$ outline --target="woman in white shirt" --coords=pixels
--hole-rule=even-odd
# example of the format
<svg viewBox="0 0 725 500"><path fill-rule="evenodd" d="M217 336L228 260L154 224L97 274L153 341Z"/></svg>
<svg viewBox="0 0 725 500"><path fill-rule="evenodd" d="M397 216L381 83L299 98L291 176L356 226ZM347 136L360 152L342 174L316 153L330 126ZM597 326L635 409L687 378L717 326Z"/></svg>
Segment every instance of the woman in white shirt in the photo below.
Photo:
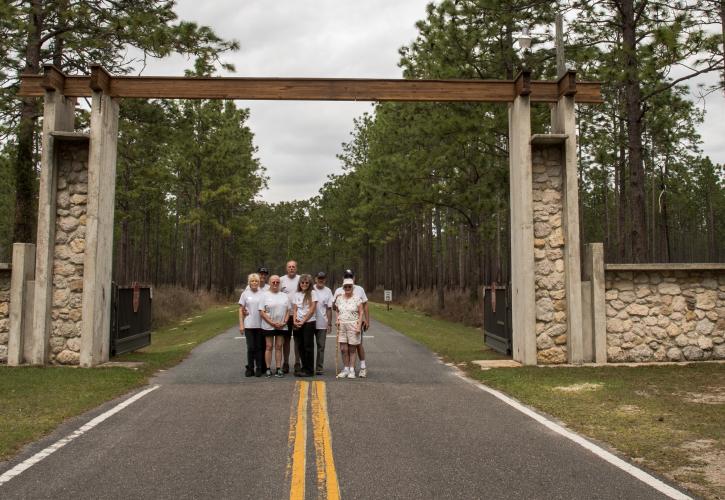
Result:
<svg viewBox="0 0 725 500"><path fill-rule="evenodd" d="M260 377L266 370L264 355L265 349L265 341L264 336L261 330L261 319L259 313L259 302L264 292L260 288L261 282L260 277L257 273L253 273L248 276L248 286L241 295L239 301L240 308L239 315L239 322L240 334L245 336L247 352L247 364L245 368L245 377L255 376Z"/></svg>
<svg viewBox="0 0 725 500"><path fill-rule="evenodd" d="M264 333L266 342L265 359L267 368L266 377L272 377L271 364L272 350L274 346L275 353L276 369L275 376L281 378L285 376L282 370L282 351L284 343L284 337L287 332L287 323L290 312L290 303L287 294L280 292L280 277L277 275L271 275L269 282L270 288L264 294L259 303L258 309L261 317L261 327Z"/></svg>
<svg viewBox="0 0 725 500"><path fill-rule="evenodd" d="M353 293L354 281L347 277L343 282L343 294L336 297L334 302L337 313L336 324L338 332L338 340L342 354L344 365L344 369L336 376L339 378L355 378L355 360L356 346L360 344L362 335L361 330L363 315L363 307L361 299Z"/></svg>
<svg viewBox="0 0 725 500"><path fill-rule="evenodd" d="M301 361L301 368L299 372L295 370L295 376L309 377L314 375L315 371L314 357L315 345L316 321L316 307L318 299L317 294L313 288L312 283L312 277L308 274L303 274L299 280L297 290L293 296L293 334L295 338L295 346L300 345L299 350Z"/></svg>

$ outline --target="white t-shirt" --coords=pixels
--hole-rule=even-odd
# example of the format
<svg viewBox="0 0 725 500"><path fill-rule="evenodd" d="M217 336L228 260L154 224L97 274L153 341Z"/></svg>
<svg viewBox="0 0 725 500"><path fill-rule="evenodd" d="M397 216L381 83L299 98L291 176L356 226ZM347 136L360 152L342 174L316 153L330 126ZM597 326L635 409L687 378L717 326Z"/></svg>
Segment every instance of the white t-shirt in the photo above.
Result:
<svg viewBox="0 0 725 500"><path fill-rule="evenodd" d="M265 292L259 289L255 292L248 288L240 295L239 304L246 309L248 313L244 318L244 327L255 329L261 328L261 319L259 313L259 302Z"/></svg>
<svg viewBox="0 0 725 500"><path fill-rule="evenodd" d="M365 304L368 300L364 288L358 285L353 285L353 295L354 295L361 299L361 303ZM339 296L344 294L344 290L343 287L339 287L335 292L334 297L335 299Z"/></svg>
<svg viewBox="0 0 725 500"><path fill-rule="evenodd" d="M295 292L292 300L292 304L297 306L296 316L295 320L300 320L306 316L310 311L310 307L319 300L316 292L313 287L311 294L311 302L307 303L304 303L304 292ZM316 319L313 313L310 318L306 322L314 322Z"/></svg>
<svg viewBox="0 0 725 500"><path fill-rule="evenodd" d="M294 278L290 278L285 273L280 279L280 291L286 293L291 301L295 292L297 292L300 276L298 273Z"/></svg>
<svg viewBox="0 0 725 500"><path fill-rule="evenodd" d="M341 323L351 323L359 321L359 314L358 307L362 302L361 298L354 294L349 299L342 295L338 296L334 301L338 311L338 318Z"/></svg>
<svg viewBox="0 0 725 500"><path fill-rule="evenodd" d="M314 290L317 294L318 298L316 312L316 329L327 329L328 325L327 314L327 310L332 307L333 301L333 297L331 289L325 286L321 290L315 286Z"/></svg>
<svg viewBox="0 0 725 500"><path fill-rule="evenodd" d="M283 322L285 315L290 308L290 304L289 299L286 294L279 292L275 293L270 291L263 292L263 295L259 302L258 310L264 310L271 319L275 322ZM275 330L275 328L261 317L261 328L265 330Z"/></svg>

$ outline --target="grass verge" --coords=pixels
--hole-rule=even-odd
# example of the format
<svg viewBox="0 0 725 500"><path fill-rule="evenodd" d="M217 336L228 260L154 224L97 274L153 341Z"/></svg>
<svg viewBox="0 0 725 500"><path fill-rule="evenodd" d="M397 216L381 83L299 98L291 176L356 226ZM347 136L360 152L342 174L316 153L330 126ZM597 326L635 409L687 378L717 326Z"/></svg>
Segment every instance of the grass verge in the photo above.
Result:
<svg viewBox="0 0 725 500"><path fill-rule="evenodd" d="M139 351L115 358L114 361L142 361L147 364L136 370L121 368L82 369L70 367L14 367L0 366L0 461L8 459L24 445L50 432L66 419L80 414L146 383L157 370L169 368L184 359L195 346L217 335L237 322L237 306L215 307L167 327L154 331L151 345Z"/></svg>
<svg viewBox="0 0 725 500"><path fill-rule="evenodd" d="M684 366L603 367L592 368L542 367L500 368L483 371L469 361L496 357L483 345L480 330L453 323L429 318L418 312L396 308L388 313L383 306L376 304L371 307L373 317L423 344L447 361L459 365L470 377L502 391L529 405L553 416L580 433L607 444L641 464L678 482L694 492L707 498L725 498L725 364L692 364Z"/></svg>

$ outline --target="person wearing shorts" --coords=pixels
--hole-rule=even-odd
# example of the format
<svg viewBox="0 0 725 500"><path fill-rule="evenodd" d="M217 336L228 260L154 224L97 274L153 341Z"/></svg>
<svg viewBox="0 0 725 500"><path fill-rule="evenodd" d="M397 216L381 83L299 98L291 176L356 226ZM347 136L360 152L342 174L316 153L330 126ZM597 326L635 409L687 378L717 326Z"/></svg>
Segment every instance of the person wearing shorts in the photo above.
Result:
<svg viewBox="0 0 725 500"><path fill-rule="evenodd" d="M362 334L363 307L361 299L353 293L354 282L350 277L343 281L343 293L335 298L335 307L337 312L336 323L338 334L337 340L339 344L342 353L344 368L337 376L339 378L355 378L355 354L357 350L356 346L360 345Z"/></svg>
<svg viewBox="0 0 725 500"><path fill-rule="evenodd" d="M275 376L280 378L285 376L282 367L282 357L285 337L287 333L286 325L290 314L290 303L287 294L280 292L280 276L272 275L269 281L270 288L259 301L259 312L261 320L261 327L265 335L266 346L265 353L265 360L267 368L266 377L272 377L271 364L272 351L274 347L275 354L276 368Z"/></svg>
<svg viewBox="0 0 725 500"><path fill-rule="evenodd" d="M363 345L363 340L364 332L370 327L370 317L368 301L365 291L361 286L355 284L353 287L353 294L357 296L362 302L363 306L362 329L362 334L360 344L356 347L358 357L360 361L360 366L359 377L363 378L367 377L367 371L365 351ZM350 269L346 269L343 274L343 279L352 279L354 284L355 278L355 273ZM335 290L333 301L339 296L343 294L343 288L340 287Z"/></svg>

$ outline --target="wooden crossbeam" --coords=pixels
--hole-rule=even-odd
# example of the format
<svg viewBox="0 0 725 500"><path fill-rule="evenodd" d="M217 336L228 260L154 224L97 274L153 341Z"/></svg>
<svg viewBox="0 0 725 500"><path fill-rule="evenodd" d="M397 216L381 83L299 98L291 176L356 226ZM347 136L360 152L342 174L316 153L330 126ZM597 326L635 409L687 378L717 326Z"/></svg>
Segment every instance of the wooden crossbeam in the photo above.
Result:
<svg viewBox="0 0 725 500"><path fill-rule="evenodd" d="M112 76L96 66L92 76L66 76L62 79L52 69L53 87L68 97L89 97L94 89L101 90L114 97L141 98L190 99L284 100L371 101L430 101L453 102L512 102L515 96L523 90L529 92L531 102L557 102L564 82L551 81L471 80L348 79L310 78L269 78ZM602 103L600 82L585 82L575 81L575 89L567 84L565 92L575 91L575 101L579 103ZM43 75L22 75L19 97L42 97L49 86ZM568 84L573 82L569 77Z"/></svg>

